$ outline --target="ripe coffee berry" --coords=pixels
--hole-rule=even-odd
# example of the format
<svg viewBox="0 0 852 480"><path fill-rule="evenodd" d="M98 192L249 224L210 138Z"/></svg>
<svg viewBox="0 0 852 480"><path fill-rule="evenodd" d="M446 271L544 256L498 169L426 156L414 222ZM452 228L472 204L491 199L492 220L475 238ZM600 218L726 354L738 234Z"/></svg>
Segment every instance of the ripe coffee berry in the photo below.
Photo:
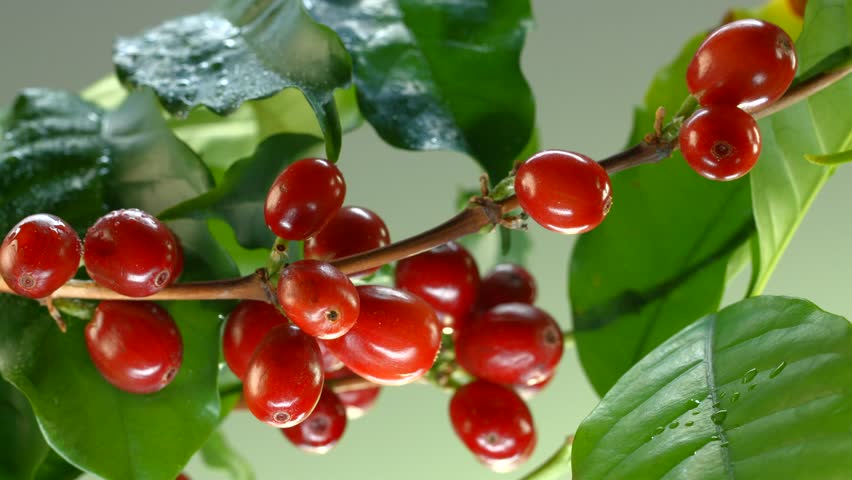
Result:
<svg viewBox="0 0 852 480"><path fill-rule="evenodd" d="M461 330L456 340L456 359L462 367L475 376L497 383L509 385L536 384L553 375L563 353L563 340L560 328L553 318L542 310L528 304L512 303L497 306L477 317Z"/></svg>
<svg viewBox="0 0 852 480"><path fill-rule="evenodd" d="M773 24L753 19L743 19L726 24L710 34L700 46L688 67L686 78L689 90L704 106L715 105L726 105L752 108L773 102L783 95L792 82L797 66L797 58L792 40L782 29Z"/></svg>
<svg viewBox="0 0 852 480"><path fill-rule="evenodd" d="M482 310L487 310L498 305L508 303L520 303L533 304L536 297L537 288L534 278L526 269L519 265L511 263L503 263L496 266L482 279L477 307Z"/></svg>
<svg viewBox="0 0 852 480"><path fill-rule="evenodd" d="M316 234L326 224L342 205L345 195L346 187L343 175L333 163L319 158L306 158L289 165L275 180L267 195L264 211L265 221L276 236L289 240L303 240Z"/></svg>
<svg viewBox="0 0 852 480"><path fill-rule="evenodd" d="M360 304L358 294L350 279L330 264L316 260L302 260L293 263L282 270L277 289L277 298L286 315L307 334L323 339L333 339L341 336L351 329L359 316Z"/></svg>
<svg viewBox="0 0 852 480"><path fill-rule="evenodd" d="M757 123L749 114L734 106L722 105L716 105L699 109L683 124L680 134L680 148L685 159L696 172L709 179L723 181L732 180L742 177L750 171L757 161L761 150L761 137Z"/></svg>
<svg viewBox="0 0 852 480"><path fill-rule="evenodd" d="M322 368L325 375L326 379L335 378L330 375L345 369L343 364L329 349L322 340L318 340L317 342L320 348L322 359Z"/></svg>
<svg viewBox="0 0 852 480"><path fill-rule="evenodd" d="M288 428L303 422L313 410L320 398L324 381L321 363L321 353L315 339L302 332L294 325L286 324L273 328L256 349L246 372L243 387L244 400L249 409L256 418L272 426L280 428Z"/></svg>
<svg viewBox="0 0 852 480"><path fill-rule="evenodd" d="M92 320L86 325L85 332L86 346L95 366L105 379L118 388L131 393L146 394L162 390L174 379L181 366L183 355L182 339L176 324L165 309L152 302L122 301L102 301L95 310Z"/></svg>
<svg viewBox="0 0 852 480"><path fill-rule="evenodd" d="M37 214L26 217L13 227L0 246L0 274L8 286L17 294L31 298L40 298L48 296L73 277L78 268L81 256L81 242L73 228L61 219L50 214Z"/></svg>
<svg viewBox="0 0 852 480"><path fill-rule="evenodd" d="M123 295L134 297L144 297L154 294L169 285L176 277L181 255L178 251L180 247L175 238L166 226L153 216L137 209L115 210L102 217L88 230L84 240L84 260L88 274L94 281Z"/></svg>
<svg viewBox="0 0 852 480"><path fill-rule="evenodd" d="M537 153L520 166L517 171L514 182L516 194L521 206L537 223L550 230L567 234L583 233L594 228L603 221L611 206L611 186L608 174L598 163L586 156L572 152L556 150L550 150Z"/></svg>
<svg viewBox="0 0 852 480"><path fill-rule="evenodd" d="M423 300L407 292L383 286L366 285L357 287L361 302L361 311L358 321L352 329L340 338L326 341L326 346L349 368L357 374L376 383L388 385L400 385L409 383L424 375L432 366L440 349L441 335L439 322L433 309Z"/></svg>
<svg viewBox="0 0 852 480"><path fill-rule="evenodd" d="M467 250L459 244L452 241L425 252L399 261L395 274L395 285L420 297L434 308L444 326L451 327L464 318L472 309L476 300L480 282L479 273L475 260Z"/></svg>
<svg viewBox="0 0 852 480"><path fill-rule="evenodd" d="M377 214L365 208L349 206L344 206L339 210L319 233L305 242L304 247L304 254L306 258L328 261L353 255L388 245L390 241L390 236L386 225ZM357 273L363 275L375 272L377 268Z"/></svg>
<svg viewBox="0 0 852 480"><path fill-rule="evenodd" d="M373 408L381 391L381 387L375 385L374 387L362 388L336 393L346 410L347 418L352 420L360 418ZM327 380L357 376L352 371L345 367L334 372L325 374Z"/></svg>
<svg viewBox="0 0 852 480"><path fill-rule="evenodd" d="M453 396L450 405L450 420L457 435L478 460L494 471L503 472L509 471L517 467L531 456L536 444L536 435L532 415L523 400L513 391L508 388L482 380L477 380L458 389Z"/></svg>
<svg viewBox="0 0 852 480"><path fill-rule="evenodd" d="M224 328L222 341L224 358L232 372L243 381L250 360L258 346L266 335L274 328L287 322L287 318L280 314L275 307L267 303L259 301L241 301L230 314Z"/></svg>
<svg viewBox="0 0 852 480"><path fill-rule="evenodd" d="M282 429L282 433L289 441L302 450L310 453L325 454L335 446L344 433L347 422L346 410L337 395L329 389L324 388L318 402L312 413L301 423L292 427Z"/></svg>

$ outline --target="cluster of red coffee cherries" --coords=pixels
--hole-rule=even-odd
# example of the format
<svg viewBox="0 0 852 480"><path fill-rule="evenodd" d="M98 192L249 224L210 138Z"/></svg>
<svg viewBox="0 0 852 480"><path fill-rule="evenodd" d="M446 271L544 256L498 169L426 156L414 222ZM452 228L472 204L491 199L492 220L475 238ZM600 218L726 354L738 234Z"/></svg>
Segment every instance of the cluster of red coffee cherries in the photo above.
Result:
<svg viewBox="0 0 852 480"><path fill-rule="evenodd" d="M95 282L127 297L146 297L158 292L174 282L182 272L184 259L181 245L174 233L155 217L136 209L110 211L89 228L82 242L73 228L60 218L47 214L38 214L27 217L13 227L0 246L0 273L9 287L18 294L32 298L46 298L75 275L82 259L87 273ZM155 303L143 301L103 301L96 307L92 320L85 328L86 344L94 365L109 382L125 391L142 394L159 391L171 382L179 370L183 355L183 342L175 322L167 311Z"/></svg>
<svg viewBox="0 0 852 480"><path fill-rule="evenodd" d="M782 29L773 24L753 19L746 19L729 23L712 32L700 46L688 67L686 79L691 94L697 98L701 106L682 126L680 134L680 145L684 158L695 171L708 179L724 181L737 179L748 173L756 163L761 150L761 137L757 123L747 110L765 106L779 99L790 85L796 72L797 60L793 42Z"/></svg>

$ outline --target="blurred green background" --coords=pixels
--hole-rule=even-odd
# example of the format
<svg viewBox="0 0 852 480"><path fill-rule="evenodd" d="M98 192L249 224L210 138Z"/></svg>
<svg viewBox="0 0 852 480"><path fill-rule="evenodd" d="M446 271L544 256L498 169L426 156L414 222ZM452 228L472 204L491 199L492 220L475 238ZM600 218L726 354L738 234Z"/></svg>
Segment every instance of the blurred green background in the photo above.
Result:
<svg viewBox="0 0 852 480"><path fill-rule="evenodd" d="M523 69L535 92L542 147L578 150L596 158L621 150L631 128L633 106L640 101L655 70L674 56L688 36L717 24L728 7L758 5L756 0L581 0L534 0L536 24L524 50ZM223 425L230 441L252 463L259 479L370 479L385 478L428 479L486 479L499 477L480 466L453 435L447 415L448 396L428 386L417 385L384 389L373 412L349 425L341 444L327 456L312 456L296 450L275 430L255 421L248 412L235 412ZM209 3L203 0L94 1L3 0L0 10L0 102L7 104L22 87L39 86L79 90L111 70L110 53L113 36L133 34L173 16L200 11ZM383 144L368 125L345 138L340 165L348 181L348 203L368 206L383 216L397 240L450 217L458 189L475 187L479 173L473 161L449 152L415 153L397 150ZM848 207L852 206L852 170L842 167L821 193L781 262L765 293L807 297L825 309L848 317L852 312L852 292L847 277L852 271L852 229ZM568 350L553 385L530 402L540 436L536 453L525 467L502 478L517 478L550 456L598 402L578 364L575 352ZM531 227L533 247L528 266L538 279L540 291L538 304L553 314L566 328L571 325L565 270L574 239ZM227 478L206 468L196 457L186 470L195 479ZM727 296L727 303L741 297L747 271ZM619 208L616 190L614 208Z"/></svg>

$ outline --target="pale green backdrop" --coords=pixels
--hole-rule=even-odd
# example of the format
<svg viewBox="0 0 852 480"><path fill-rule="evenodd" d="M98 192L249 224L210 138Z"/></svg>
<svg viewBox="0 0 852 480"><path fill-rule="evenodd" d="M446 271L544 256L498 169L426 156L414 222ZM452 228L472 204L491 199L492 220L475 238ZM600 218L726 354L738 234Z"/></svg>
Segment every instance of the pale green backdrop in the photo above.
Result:
<svg viewBox="0 0 852 480"><path fill-rule="evenodd" d="M670 59L690 35L717 23L727 7L756 5L756 0L536 0L533 5L538 22L524 52L523 65L538 100L538 116L544 147L575 149L599 158L622 148L631 126L632 111L657 67ZM448 396L429 387L385 388L375 409L366 418L351 422L341 444L327 456L313 456L297 451L275 430L254 421L250 414L239 412L229 418L224 427L231 441L252 462L260 479L486 479L499 477L480 467L452 433L447 416ZM132 34L172 16L202 10L207 1L139 0L94 1L0 0L0 103L9 103L18 89L28 86L58 87L78 90L109 71L111 40L116 34ZM410 153L386 147L368 126L345 138L341 166L348 180L348 202L371 207L384 217L397 240L451 216L457 188L475 186L478 174L473 162L454 153ZM852 247L847 239L852 237L852 169L843 167L820 194L769 285L767 293L807 297L828 310L848 317L852 312ZM587 384L573 351L567 351L554 384L531 403L540 436L537 452L525 468L501 478L516 478L549 456L598 401ZM571 323L566 295L566 265L574 239L531 228L534 247L529 266L540 283L539 303L567 327ZM187 470L195 480L226 478L208 470L195 458ZM729 301L741 292L730 292ZM618 191L613 194L618 209Z"/></svg>

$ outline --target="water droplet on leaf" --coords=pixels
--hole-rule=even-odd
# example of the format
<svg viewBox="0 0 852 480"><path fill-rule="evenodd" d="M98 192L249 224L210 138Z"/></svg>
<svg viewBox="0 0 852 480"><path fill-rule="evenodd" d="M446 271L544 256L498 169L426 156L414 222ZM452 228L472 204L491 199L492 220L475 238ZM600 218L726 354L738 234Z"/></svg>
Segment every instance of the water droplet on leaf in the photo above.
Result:
<svg viewBox="0 0 852 480"><path fill-rule="evenodd" d="M749 370L743 375L742 381L743 385L749 383L754 380L758 372L757 368L753 368Z"/></svg>
<svg viewBox="0 0 852 480"><path fill-rule="evenodd" d="M784 369L786 366L786 361L783 361L770 373L769 378L774 378L780 374Z"/></svg>
<svg viewBox="0 0 852 480"><path fill-rule="evenodd" d="M723 409L715 412L711 415L711 420L714 424L719 425L723 423L727 416L728 411Z"/></svg>

